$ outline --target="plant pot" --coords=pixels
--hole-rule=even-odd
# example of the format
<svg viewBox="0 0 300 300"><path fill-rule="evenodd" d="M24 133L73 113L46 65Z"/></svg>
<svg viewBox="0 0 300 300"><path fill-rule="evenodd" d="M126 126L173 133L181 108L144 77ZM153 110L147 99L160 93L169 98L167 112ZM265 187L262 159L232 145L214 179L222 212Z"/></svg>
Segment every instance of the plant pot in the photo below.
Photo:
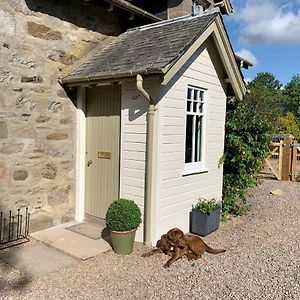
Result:
<svg viewBox="0 0 300 300"><path fill-rule="evenodd" d="M130 231L111 231L111 236L113 248L114 252L118 254L128 255L128 254L132 253L136 231L136 229L134 229Z"/></svg>
<svg viewBox="0 0 300 300"><path fill-rule="evenodd" d="M219 228L221 208L219 207L212 212L210 214L201 212L199 209L193 208L191 212L190 213L190 232L201 236L205 236L213 232Z"/></svg>

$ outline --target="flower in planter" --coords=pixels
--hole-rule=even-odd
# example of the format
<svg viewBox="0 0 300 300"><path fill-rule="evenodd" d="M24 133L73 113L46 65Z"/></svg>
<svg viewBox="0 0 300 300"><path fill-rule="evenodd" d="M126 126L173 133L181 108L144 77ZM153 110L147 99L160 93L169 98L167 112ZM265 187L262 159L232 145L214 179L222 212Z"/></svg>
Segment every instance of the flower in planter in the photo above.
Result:
<svg viewBox="0 0 300 300"><path fill-rule="evenodd" d="M195 208L199 210L204 213L210 214L211 213L216 209L221 207L221 205L217 203L215 199L208 201L205 199L200 197L196 205L195 204Z"/></svg>

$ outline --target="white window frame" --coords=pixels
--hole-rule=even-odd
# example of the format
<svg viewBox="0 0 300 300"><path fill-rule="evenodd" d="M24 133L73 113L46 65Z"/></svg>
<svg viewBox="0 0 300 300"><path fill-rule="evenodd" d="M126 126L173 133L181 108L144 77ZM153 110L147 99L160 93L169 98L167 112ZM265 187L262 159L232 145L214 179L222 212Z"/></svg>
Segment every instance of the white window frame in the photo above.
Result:
<svg viewBox="0 0 300 300"><path fill-rule="evenodd" d="M196 86L192 85L188 85L186 91L186 112L185 131L186 133L187 120L187 116L190 115L194 116L193 121L193 137L195 134L196 115L202 117L201 135L200 160L195 162L195 137L193 138L192 153L192 159L193 161L189 163L185 163L183 171L183 175L186 175L198 173L207 172L208 170L205 163L205 157L206 151L205 147L206 141L206 132L207 100L207 90L203 88ZM199 110L199 106L197 106L196 112L190 110L194 109L187 110L188 94L188 89L192 89L192 99L195 91L199 91L198 93L202 92L202 98L198 97L197 101L203 105L201 113ZM186 138L185 136L184 151L184 161L186 154Z"/></svg>

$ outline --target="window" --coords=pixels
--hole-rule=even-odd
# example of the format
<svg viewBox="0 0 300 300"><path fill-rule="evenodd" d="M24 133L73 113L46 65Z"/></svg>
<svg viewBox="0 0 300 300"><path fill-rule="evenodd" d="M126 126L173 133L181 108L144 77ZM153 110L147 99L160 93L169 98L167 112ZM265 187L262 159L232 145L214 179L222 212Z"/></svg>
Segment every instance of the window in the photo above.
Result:
<svg viewBox="0 0 300 300"><path fill-rule="evenodd" d="M203 136L204 114L204 104L205 106L204 98L205 90L198 88L199 87L188 86L187 92L186 129L185 154L185 165L186 163L185 171L190 171L199 169L203 168Z"/></svg>

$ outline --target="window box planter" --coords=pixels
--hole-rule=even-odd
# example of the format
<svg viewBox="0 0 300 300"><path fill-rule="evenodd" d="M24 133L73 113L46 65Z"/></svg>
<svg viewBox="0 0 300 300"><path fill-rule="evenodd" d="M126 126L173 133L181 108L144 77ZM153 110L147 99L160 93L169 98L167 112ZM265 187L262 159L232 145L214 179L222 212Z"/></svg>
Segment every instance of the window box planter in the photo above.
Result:
<svg viewBox="0 0 300 300"><path fill-rule="evenodd" d="M210 212L203 212L201 211L197 208L192 208L192 210L190 213L190 232L201 236L205 236L215 231L219 228L220 220L221 207L216 207Z"/></svg>

